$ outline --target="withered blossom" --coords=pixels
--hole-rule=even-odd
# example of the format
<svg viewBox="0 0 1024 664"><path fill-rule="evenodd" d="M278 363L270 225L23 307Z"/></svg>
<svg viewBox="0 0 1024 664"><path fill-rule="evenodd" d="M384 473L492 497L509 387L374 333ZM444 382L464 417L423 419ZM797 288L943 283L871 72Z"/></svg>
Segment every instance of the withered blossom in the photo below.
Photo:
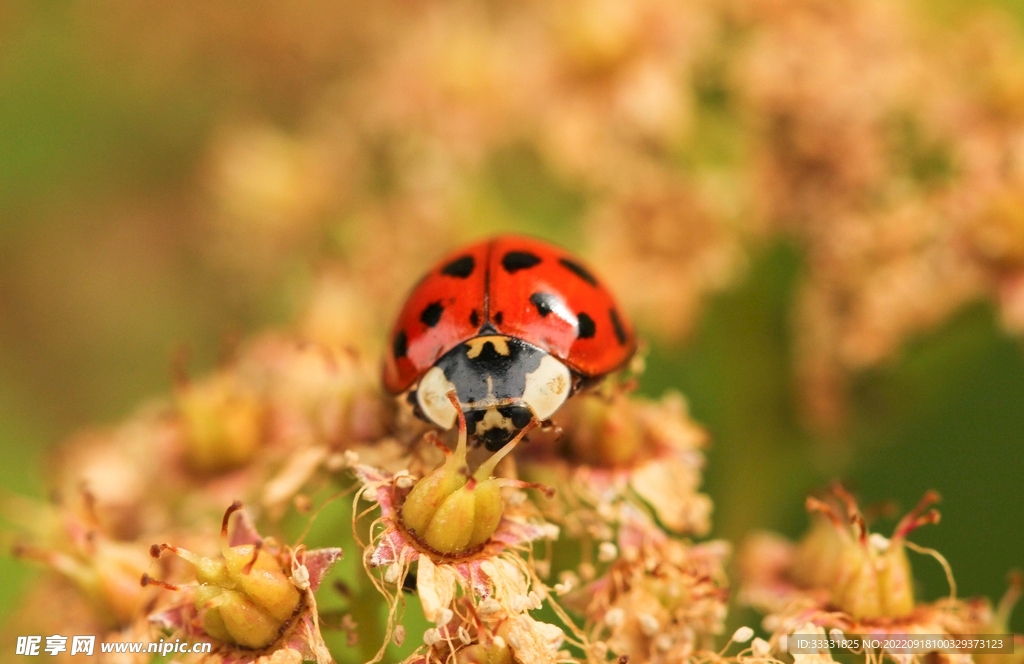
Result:
<svg viewBox="0 0 1024 664"><path fill-rule="evenodd" d="M649 505L664 526L679 534L705 535L710 528L711 498L699 491L704 463L705 430L688 418L686 402L679 393L668 393L657 401L627 396L618 386L602 394L584 395L569 402L555 418L557 434L527 446L519 463L525 476L556 488L557 506L552 510L576 536L589 530L597 536L617 520L617 511L624 505Z"/></svg>
<svg viewBox="0 0 1024 664"><path fill-rule="evenodd" d="M914 580L906 548L933 555L945 566L952 584L952 572L939 553L909 543L906 536L922 525L937 523L940 514L929 506L939 499L933 491L925 495L917 506L900 519L890 538L870 532L855 499L841 485L835 484L828 499L808 498L807 507L814 517L809 533L796 545L770 533L761 533L751 538L740 553L740 600L766 613L764 628L772 633L771 646L778 652L785 650L782 639L796 631L837 630L847 634L886 635L913 634L963 635L1005 633L1007 616L1020 594L1020 579L1014 576L1014 584L996 612L986 599L957 599L954 584L949 597L925 603L914 596ZM939 653L941 657L954 662L954 653ZM829 656L825 653L808 657Z"/></svg>
<svg viewBox="0 0 1024 664"><path fill-rule="evenodd" d="M591 640L599 650L636 661L664 664L705 657L714 652L714 637L723 632L728 592L725 563L732 548L725 542L715 541L694 545L668 537L641 513L631 511L619 528L616 544L618 551L612 563L602 575L575 593L574 602L581 605L591 631Z"/></svg>
<svg viewBox="0 0 1024 664"><path fill-rule="evenodd" d="M182 558L194 566L197 585L175 585L144 574L141 579L142 586L157 585L169 591L149 618L150 622L179 636L195 641L212 641L216 646L214 654L201 659L229 664L313 660L320 664L328 664L333 660L321 636L314 593L331 567L343 555L340 548L307 550L302 546L292 549L261 538L239 503L235 503L225 512L221 530L221 558L207 558L173 545L152 545L151 555L157 559L166 551ZM240 512L235 528L229 534L229 517Z"/></svg>

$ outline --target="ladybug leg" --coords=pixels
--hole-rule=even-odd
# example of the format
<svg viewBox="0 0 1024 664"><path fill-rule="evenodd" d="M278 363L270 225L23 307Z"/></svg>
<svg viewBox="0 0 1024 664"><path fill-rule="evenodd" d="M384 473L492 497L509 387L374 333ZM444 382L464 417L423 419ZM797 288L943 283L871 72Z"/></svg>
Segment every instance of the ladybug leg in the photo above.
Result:
<svg viewBox="0 0 1024 664"><path fill-rule="evenodd" d="M618 387L621 394L629 394L636 391L639 387L639 380L635 377L631 377L621 382Z"/></svg>
<svg viewBox="0 0 1024 664"><path fill-rule="evenodd" d="M564 432L561 426L549 419L542 421L539 425L539 429L544 432L550 432L554 433L556 437L560 439L563 435Z"/></svg>
<svg viewBox="0 0 1024 664"><path fill-rule="evenodd" d="M547 485L515 479L501 479L501 486L506 487L511 487L519 489L535 489L543 493L546 498L550 499L554 497L556 493L556 489Z"/></svg>
<svg viewBox="0 0 1024 664"><path fill-rule="evenodd" d="M446 458L452 454L451 449L443 442L438 434L435 430L429 430L424 435L424 439L438 448L444 453Z"/></svg>

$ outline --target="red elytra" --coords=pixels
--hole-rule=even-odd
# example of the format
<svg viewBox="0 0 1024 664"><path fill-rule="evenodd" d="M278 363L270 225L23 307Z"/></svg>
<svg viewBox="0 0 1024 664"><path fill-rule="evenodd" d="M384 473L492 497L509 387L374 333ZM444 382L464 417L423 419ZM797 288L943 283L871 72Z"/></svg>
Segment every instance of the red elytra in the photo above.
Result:
<svg viewBox="0 0 1024 664"><path fill-rule="evenodd" d="M583 378L597 377L622 367L637 349L633 327L621 313L612 295L580 260L561 248L530 237L502 235L454 251L437 264L410 293L395 323L383 371L384 386L395 395L412 387L442 356L460 344L479 335L496 333L519 339L546 351Z"/></svg>

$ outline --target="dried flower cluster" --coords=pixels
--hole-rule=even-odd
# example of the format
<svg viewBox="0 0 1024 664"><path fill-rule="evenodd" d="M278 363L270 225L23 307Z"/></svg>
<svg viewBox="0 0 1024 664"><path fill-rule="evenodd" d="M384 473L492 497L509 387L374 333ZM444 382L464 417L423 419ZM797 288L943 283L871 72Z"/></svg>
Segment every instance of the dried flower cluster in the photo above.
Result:
<svg viewBox="0 0 1024 664"><path fill-rule="evenodd" d="M519 662L604 661L624 655L634 661L674 661L702 653L712 657L714 636L722 631L726 611L728 546L721 541L696 545L679 537L708 531L711 501L699 492L704 434L688 417L678 394L653 402L628 396L625 385L610 381L601 391L576 397L549 429L530 432L493 454L468 444L463 420L454 449L377 387L376 367L353 350L337 350L280 336L267 336L243 345L231 360L205 379L181 378L172 398L146 407L121 426L71 439L57 456L53 480L62 501L47 507L12 501L7 512L23 521L19 554L41 561L56 574L28 595L21 622L58 634L72 630L96 633L107 641L208 640L216 647L203 661L248 662L349 661L354 653L328 651L314 593L343 551L337 547L311 550L257 534L248 513L279 530L283 522L314 519L320 487L330 486L355 497L353 531L337 542L369 541L343 553L364 560L339 587L372 583L387 617L377 658L384 656L388 642L414 645L409 662ZM409 635L403 620L413 588L430 629ZM557 552L572 544L583 552L574 563L553 568ZM370 633L349 617L341 621L355 641ZM531 614L543 608L553 611L554 623ZM47 599L55 587L63 599L55 608Z"/></svg>
<svg viewBox="0 0 1024 664"><path fill-rule="evenodd" d="M921 601L914 597L907 535L938 517L921 505L887 538L873 533L845 490L809 502L815 525L798 546L764 535L740 555L741 599L765 613L769 636L734 654L714 649L726 621L728 543L690 541L709 533L712 501L700 491L706 437L677 394L641 399L617 379L566 404L551 430L535 430L496 457L439 436L380 390L378 368L384 325L421 269L463 237L526 222L576 222L591 257L646 333L670 339L691 329L707 296L735 280L750 253L774 236L792 238L807 261L799 293L796 359L809 415L825 426L842 422L845 375L890 357L908 336L934 327L972 299L992 298L1011 332L1024 331L1024 44L997 14L975 13L955 30L920 15L910 3L879 0L570 1L553 3L382 3L309 8L292 2L264 6L244 21L201 3L158 3L121 11L109 38L128 41L172 78L198 53L240 54L245 78L302 98L289 131L264 121L227 122L214 134L201 171L213 258L255 275L322 234L337 257L322 270L293 333L253 338L207 377L179 376L172 396L146 406L118 426L74 436L55 455L49 479L59 500L50 506L10 499L6 511L20 528L18 552L52 569L28 594L13 630L102 634L107 641L151 640L166 635L215 642L211 662L351 661L355 651L326 649L315 592L342 551L259 536L247 517L223 516L236 499L271 533L315 516L329 488L354 501L354 528L343 537L346 558L363 561L335 589L365 581L377 588L378 628L341 619L352 641L384 633L369 649L380 661L391 643L412 663L775 661L786 658L780 637L796 628L967 634L1004 631L1020 581L997 608L982 600ZM417 610L430 626L421 633L406 632ZM754 636L740 629L730 643L744 644Z"/></svg>
<svg viewBox="0 0 1024 664"><path fill-rule="evenodd" d="M753 541L741 555L742 599L764 611L770 636L733 655L714 649L728 613L728 542L691 542L710 528L711 500L699 491L706 434L688 417L683 399L672 393L655 402L628 394L629 381L610 379L600 389L574 397L546 429L529 430L496 453L468 444L464 419L453 441L446 441L378 388L375 367L354 350L338 350L282 336L266 336L242 346L231 361L200 381L181 378L172 398L145 407L121 426L72 438L57 457L53 479L63 500L49 507L13 500L6 511L23 524L16 553L39 561L53 572L29 592L16 629L99 634L104 641L209 640L215 647L211 655L180 655L177 661L229 662L380 661L404 645L406 663L698 662L785 658L781 636L807 626L851 632L920 632L963 635L1004 631L1020 582L996 610L983 600L920 602L914 598L907 537L917 526L938 521L932 494L898 524L891 539L869 532L853 498L838 486L830 499L807 501L818 520L798 547L767 536ZM270 529L309 519L339 497L323 496L325 486L354 501L351 533L336 535L338 546L312 550L258 535L248 515L257 513ZM359 599L379 608L335 618L319 611L315 592L342 553L362 560L320 593L366 585L377 592ZM376 633L384 637L359 651L327 648L322 629L345 629L350 647ZM410 602L417 601L429 628L411 634ZM752 637L741 630L732 640L741 644Z"/></svg>
<svg viewBox="0 0 1024 664"><path fill-rule="evenodd" d="M762 533L750 539L740 555L741 601L765 613L764 628L772 634L769 643L778 648L789 633L838 630L845 634L884 635L930 634L963 636L1006 633L1009 615L1023 588L1019 574L1012 575L1010 589L995 609L987 599L958 599L950 567L938 552L909 543L907 537L916 527L939 522L939 511L928 508L939 499L933 491L925 495L917 506L899 521L891 537L870 532L855 500L841 485L834 485L828 499L808 498L807 507L814 517L810 531L795 545L772 533ZM951 586L950 597L929 603L916 599L908 549L935 557L945 567ZM979 661L1000 661L998 655L974 654ZM907 656L895 650L878 654L898 660ZM953 661L967 656L940 652L940 659ZM1015 648L1014 662L1021 657ZM1024 642L1018 635L1016 643Z"/></svg>

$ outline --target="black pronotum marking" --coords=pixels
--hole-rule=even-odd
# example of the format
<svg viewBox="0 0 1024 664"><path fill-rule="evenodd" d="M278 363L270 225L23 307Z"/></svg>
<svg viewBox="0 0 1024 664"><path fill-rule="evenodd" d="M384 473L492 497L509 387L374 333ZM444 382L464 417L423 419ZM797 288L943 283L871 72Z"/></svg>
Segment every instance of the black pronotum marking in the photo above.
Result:
<svg viewBox="0 0 1024 664"><path fill-rule="evenodd" d="M597 286L598 284L596 279L588 270L578 263L568 258L560 258L559 263L574 274L588 283L592 286Z"/></svg>
<svg viewBox="0 0 1024 664"><path fill-rule="evenodd" d="M488 377L493 388L492 397L498 400L518 400L525 391L526 375L536 370L546 353L534 345L512 338L505 338L508 350L507 356L499 353L493 341L485 341L475 357L469 358L470 345L464 342L444 355L437 363L447 377L456 387L460 403L465 404L487 401L489 395Z"/></svg>
<svg viewBox="0 0 1024 664"><path fill-rule="evenodd" d="M475 267L475 260L473 256L467 255L456 259L450 262L442 268L441 273L450 276L462 279L469 277L472 273Z"/></svg>
<svg viewBox="0 0 1024 664"><path fill-rule="evenodd" d="M617 311L614 308L609 310L609 316L617 340L620 345L625 345L627 339L625 331L623 327Z"/></svg>
<svg viewBox="0 0 1024 664"><path fill-rule="evenodd" d="M393 343L393 353L396 359L399 358L405 357L407 352L407 334L403 331L399 331L395 336Z"/></svg>
<svg viewBox="0 0 1024 664"><path fill-rule="evenodd" d="M560 304L556 296L547 293L537 292L530 296L529 300L537 309L540 316L545 317L550 314L552 310Z"/></svg>
<svg viewBox="0 0 1024 664"><path fill-rule="evenodd" d="M583 311L577 315L578 325L578 338L585 339L593 338L596 331L595 323L591 317Z"/></svg>
<svg viewBox="0 0 1024 664"><path fill-rule="evenodd" d="M471 311L469 318L470 325L475 328L479 326L479 315L476 309Z"/></svg>
<svg viewBox="0 0 1024 664"><path fill-rule="evenodd" d="M427 326L432 328L437 325L444 311L443 305L438 301L429 304L421 313L420 320Z"/></svg>
<svg viewBox="0 0 1024 664"><path fill-rule="evenodd" d="M512 437L532 419L532 413L521 401L526 386L526 376L536 370L547 353L537 347L514 338L505 338L508 350L508 355L500 354L492 341L484 342L477 356L469 358L470 345L460 344L442 357L437 364L456 388L459 401L464 405L468 433L477 437L492 451L499 449L510 441ZM486 407L497 404L498 413L511 421L512 429L494 427L484 430L479 426L486 413Z"/></svg>
<svg viewBox="0 0 1024 664"><path fill-rule="evenodd" d="M502 265L507 272L511 274L523 269L527 269L533 267L541 262L541 258L533 253L520 251L510 251L503 256L502 261Z"/></svg>

